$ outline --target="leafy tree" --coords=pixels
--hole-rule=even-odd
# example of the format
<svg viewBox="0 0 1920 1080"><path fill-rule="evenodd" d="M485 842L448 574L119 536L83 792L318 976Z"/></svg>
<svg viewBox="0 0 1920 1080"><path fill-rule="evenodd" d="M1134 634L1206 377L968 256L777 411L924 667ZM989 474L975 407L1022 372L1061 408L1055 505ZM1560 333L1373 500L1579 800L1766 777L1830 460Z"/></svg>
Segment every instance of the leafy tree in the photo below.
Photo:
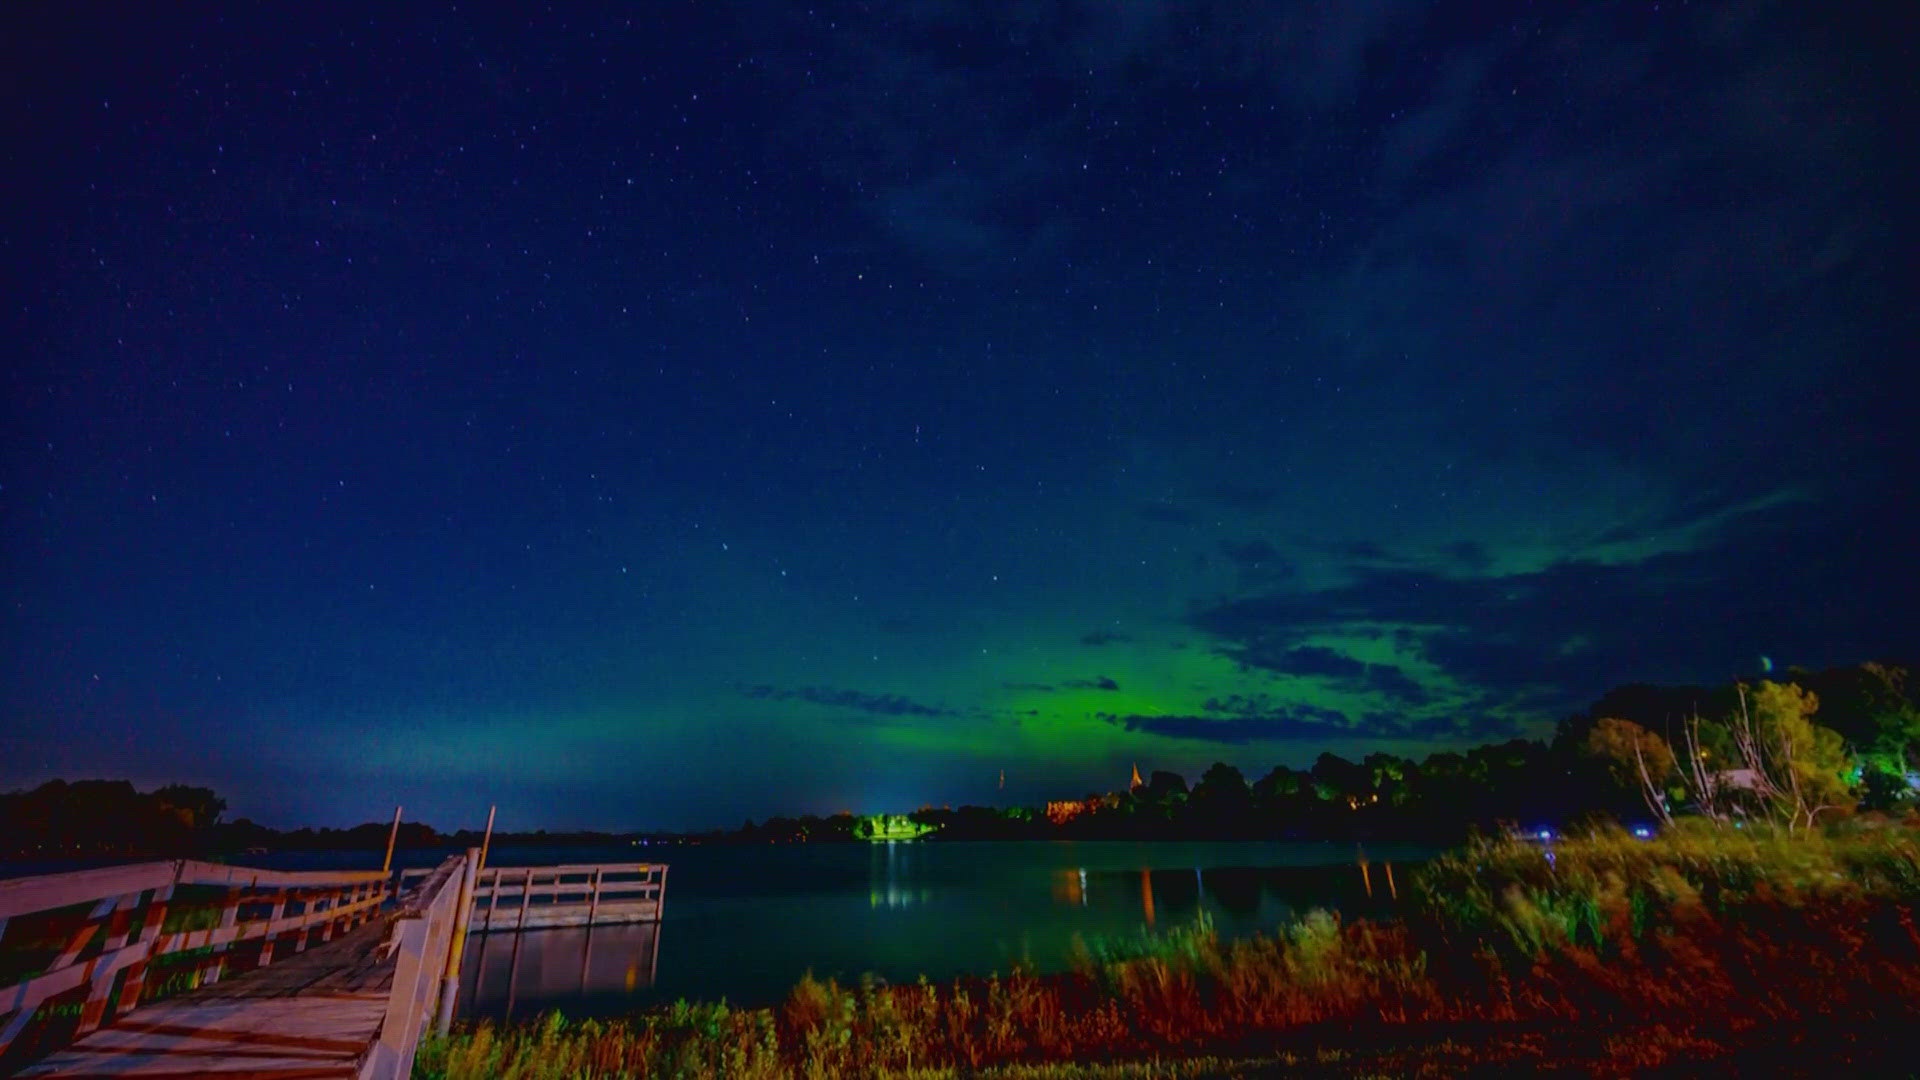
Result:
<svg viewBox="0 0 1920 1080"><path fill-rule="evenodd" d="M1311 769L1318 796L1324 801L1339 801L1354 802L1365 801L1372 792L1369 775L1363 767L1329 752L1322 752Z"/></svg>
<svg viewBox="0 0 1920 1080"><path fill-rule="evenodd" d="M1238 768L1217 761L1207 769L1191 793L1192 802L1197 805L1205 805L1219 809L1243 809L1251 802L1251 793L1245 778Z"/></svg>
<svg viewBox="0 0 1920 1080"><path fill-rule="evenodd" d="M1844 809L1854 805L1846 780L1853 766L1840 733L1812 721L1820 703L1813 693L1793 683L1764 681L1753 687L1739 686L1740 710L1729 719L1729 726L1753 791L1770 812L1785 821L1789 828L1810 827L1820 813Z"/></svg>
<svg viewBox="0 0 1920 1080"><path fill-rule="evenodd" d="M1608 717L1599 719L1592 727L1587 738L1586 749L1589 754L1603 763L1609 775L1618 787L1639 791L1649 810L1662 821L1670 820L1667 800L1670 787L1678 775L1675 755L1666 740L1629 720Z"/></svg>
<svg viewBox="0 0 1920 1080"><path fill-rule="evenodd" d="M1819 723L1838 732L1867 766L1888 773L1905 774L1920 757L1920 704L1913 699L1909 671L1900 665L1870 663L1797 676L1792 680L1817 695L1820 704Z"/></svg>
<svg viewBox="0 0 1920 1080"><path fill-rule="evenodd" d="M1912 800L1913 791L1904 772L1894 772L1887 769L1878 761L1868 761L1861 772L1862 808L1871 811L1888 811L1893 810Z"/></svg>
<svg viewBox="0 0 1920 1080"><path fill-rule="evenodd" d="M1391 806L1398 807L1406 806L1412 789L1408 779L1409 774L1417 771L1417 765L1409 760L1378 751L1366 757L1361 764L1368 774L1369 787Z"/></svg>
<svg viewBox="0 0 1920 1080"><path fill-rule="evenodd" d="M1276 766L1252 786L1252 795L1258 803L1270 806L1299 797L1302 793L1310 788L1311 780L1309 775L1297 772L1285 766Z"/></svg>
<svg viewBox="0 0 1920 1080"><path fill-rule="evenodd" d="M1154 770L1142 792L1147 801L1157 803L1184 802L1189 793L1185 779L1178 774L1161 770Z"/></svg>
<svg viewBox="0 0 1920 1080"><path fill-rule="evenodd" d="M175 784L162 787L153 792L152 797L162 811L178 818L185 827L194 830L206 829L215 825L226 808L227 803L209 788Z"/></svg>

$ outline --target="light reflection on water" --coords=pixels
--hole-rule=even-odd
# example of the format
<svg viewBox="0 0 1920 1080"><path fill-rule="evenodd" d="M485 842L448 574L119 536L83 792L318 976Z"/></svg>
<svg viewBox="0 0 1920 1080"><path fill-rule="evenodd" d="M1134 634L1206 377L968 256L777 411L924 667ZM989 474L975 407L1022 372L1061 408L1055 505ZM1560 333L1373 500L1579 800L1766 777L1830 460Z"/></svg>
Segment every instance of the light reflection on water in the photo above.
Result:
<svg viewBox="0 0 1920 1080"><path fill-rule="evenodd" d="M654 986L661 940L660 923L633 923L470 935L462 969L459 1011L463 1016L509 1019L557 1008L574 1013L584 1004L593 1012L608 1011L603 1006L617 1006Z"/></svg>
<svg viewBox="0 0 1920 1080"><path fill-rule="evenodd" d="M523 1016L557 1006L572 1016L607 1015L682 997L754 1005L778 1002L805 972L855 983L867 972L892 983L1010 969L1016 962L1059 971L1070 963L1073 939L1118 939L1182 924L1204 909L1224 936L1272 931L1312 906L1360 910L1368 904L1351 844L1221 843L899 843L892 844L689 846L662 853L671 867L663 925L594 927L590 950L584 929L530 931L522 939L518 974L509 985L514 936L503 933L469 939L462 1014ZM1376 880L1383 862L1413 862L1428 852L1382 845L1368 848ZM575 851L563 855L569 862L631 855ZM556 857L523 857L514 862L562 861Z"/></svg>

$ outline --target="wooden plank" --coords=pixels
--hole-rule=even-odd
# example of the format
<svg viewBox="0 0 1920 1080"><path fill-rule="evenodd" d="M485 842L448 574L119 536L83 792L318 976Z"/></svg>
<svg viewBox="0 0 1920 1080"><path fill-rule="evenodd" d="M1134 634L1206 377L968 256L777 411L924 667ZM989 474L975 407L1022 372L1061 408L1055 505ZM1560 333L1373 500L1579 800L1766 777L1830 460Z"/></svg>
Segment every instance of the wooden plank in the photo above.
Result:
<svg viewBox="0 0 1920 1080"><path fill-rule="evenodd" d="M305 887L321 889L345 883L376 882L385 880L387 875L378 870L353 871L347 870L279 871L186 860L182 866L180 884L236 886L291 889Z"/></svg>
<svg viewBox="0 0 1920 1080"><path fill-rule="evenodd" d="M177 865L174 861L144 863L22 878L0 880L0 917L10 917L97 901L103 898L137 893L174 883Z"/></svg>
<svg viewBox="0 0 1920 1080"><path fill-rule="evenodd" d="M117 1016L131 1011L137 1006L144 988L144 978L148 966L157 955L162 942L160 932L173 891L173 886L169 885L156 890L149 904L145 921L135 941L145 944L144 952L127 968L119 998L114 1007Z"/></svg>
<svg viewBox="0 0 1920 1080"><path fill-rule="evenodd" d="M391 984L392 967L382 950L390 926L385 919L368 923L321 948L314 948L266 968L255 969L192 992L195 1000L287 997L322 990L359 992L381 990Z"/></svg>
<svg viewBox="0 0 1920 1080"><path fill-rule="evenodd" d="M222 927L167 935L157 933L166 900L163 882L146 912L145 931L129 941L138 893L96 904L88 938L101 916L114 919L107 950L58 974L75 985L92 982L90 998L104 998L119 970L179 948L226 947L246 937L263 937L265 959L271 959L273 938L291 931L307 936L316 925L335 933L333 940L238 976L214 979L187 995L138 1009L22 1073L31 1076L127 1076L184 1080L188 1076L382 1080L407 1076L419 1036L436 1011L461 907L476 912L478 882L462 892L463 856L454 856L422 878L393 916L375 917L388 880L378 874L268 882L245 878L246 886L273 888L268 919L238 920L239 893L222 906ZM590 876L586 883L558 882L556 868L517 868L518 888L503 887L498 867L491 876L489 919L501 892L517 892L519 928L656 920L663 904L664 864L583 864ZM603 872L637 873L644 866L648 880L609 882ZM535 895L584 895L583 902L531 903ZM123 1002L137 1001L139 984L131 976ZM285 905L304 898L307 910L288 916ZM367 922L341 932L340 923L364 916ZM186 864L157 864L187 874ZM486 931L467 922L469 933Z"/></svg>
<svg viewBox="0 0 1920 1080"><path fill-rule="evenodd" d="M454 926L453 909L461 899L460 879L464 872L464 856L449 857L416 891L399 914L392 936L396 961L392 986L377 1036L359 1071L360 1080L402 1080L410 1074L418 1039L435 1006Z"/></svg>
<svg viewBox="0 0 1920 1080"><path fill-rule="evenodd" d="M528 930L590 925L588 905L570 905L562 908L535 907L530 910L521 929ZM659 907L657 902L650 901L628 905L602 904L592 915L591 923L600 925L658 921ZM516 927L502 926L494 929L492 933L505 935L516 933ZM489 932L478 922L469 925L469 933L485 934Z"/></svg>
<svg viewBox="0 0 1920 1080"><path fill-rule="evenodd" d="M312 926L338 916L367 913L379 908L383 898L377 896L335 909L313 911L263 920L237 921L220 926L198 930L180 931L164 936L162 952L172 952L187 949L221 946L261 936L275 936ZM223 910L223 924L227 916Z"/></svg>
<svg viewBox="0 0 1920 1080"><path fill-rule="evenodd" d="M150 1080L211 1076L229 1080L253 1077L293 1080L300 1078L346 1078L355 1076L384 1014L384 993L243 1000L204 1000L193 996L152 1005L19 1073L24 1077L141 1077Z"/></svg>
<svg viewBox="0 0 1920 1080"><path fill-rule="evenodd" d="M225 1080L251 1076L289 1080L298 1077L346 1078L359 1076L387 1014L396 969L393 956L385 947L389 923L377 918L327 944L170 1000L145 1007L42 1061L23 1076L180 1078L209 1075ZM328 913L321 910L273 922L324 920Z"/></svg>

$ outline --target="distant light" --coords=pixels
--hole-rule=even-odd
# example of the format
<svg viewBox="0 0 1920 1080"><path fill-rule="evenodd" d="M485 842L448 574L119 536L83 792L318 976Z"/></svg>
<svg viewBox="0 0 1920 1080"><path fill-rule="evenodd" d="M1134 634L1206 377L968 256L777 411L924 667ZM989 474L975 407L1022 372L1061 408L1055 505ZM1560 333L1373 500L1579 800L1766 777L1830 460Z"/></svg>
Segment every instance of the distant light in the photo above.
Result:
<svg viewBox="0 0 1920 1080"><path fill-rule="evenodd" d="M1651 837L1652 833L1651 829L1646 826L1637 826L1631 831L1636 838L1646 839Z"/></svg>
<svg viewBox="0 0 1920 1080"><path fill-rule="evenodd" d="M1552 837L1552 833L1550 829L1543 828L1538 831L1537 835L1540 840L1550 840Z"/></svg>
<svg viewBox="0 0 1920 1080"><path fill-rule="evenodd" d="M1759 658L1763 673L1770 673L1773 669L1773 662L1769 656L1763 655Z"/></svg>

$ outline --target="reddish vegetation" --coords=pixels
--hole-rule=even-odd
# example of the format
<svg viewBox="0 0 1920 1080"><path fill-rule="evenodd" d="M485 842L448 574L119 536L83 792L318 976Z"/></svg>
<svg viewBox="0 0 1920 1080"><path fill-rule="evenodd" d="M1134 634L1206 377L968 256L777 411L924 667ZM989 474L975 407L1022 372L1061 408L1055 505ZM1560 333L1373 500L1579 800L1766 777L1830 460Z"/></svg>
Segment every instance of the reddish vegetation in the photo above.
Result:
<svg viewBox="0 0 1920 1080"><path fill-rule="evenodd" d="M487 1033L483 1047L456 1047L451 1057L479 1065L476 1049L503 1075L516 1058L572 1057L598 1074L829 1075L890 1072L934 1065L971 1069L1020 1062L1094 1062L1197 1055L1296 1060L1334 1071L1449 1074L1502 1063L1617 1070L1694 1067L1710 1061L1808 1069L1831 1065L1905 1067L1895 1055L1920 1017L1920 939L1910 907L1860 899L1789 908L1762 904L1716 916L1703 911L1609 958L1577 946L1522 962L1486 946L1459 956L1442 940L1419 941L1407 927L1326 926L1288 940L1199 946L1190 956L1141 958L1074 975L971 979L943 985L849 988L807 980L775 1011L690 1006L643 1023ZM454 1061L428 1057L427 1074L465 1076Z"/></svg>
<svg viewBox="0 0 1920 1080"><path fill-rule="evenodd" d="M419 1075L437 1077L568 1075L790 1076L875 1075L930 1068L970 1070L1023 1063L1217 1060L1200 1067L1240 1071L1265 1064L1339 1072L1448 1075L1496 1066L1569 1068L1600 1072L1742 1066L1760 1071L1907 1070L1906 1048L1920 1016L1920 849L1902 832L1802 840L1682 830L1650 845L1611 836L1558 847L1553 860L1522 844L1483 846L1440 860L1422 875L1421 897L1402 922L1346 924L1319 912L1277 937L1222 943L1205 922L1144 942L1134 958L1086 958L1075 973L852 988L806 978L776 1010L683 1004L629 1021L477 1030L423 1050Z"/></svg>

